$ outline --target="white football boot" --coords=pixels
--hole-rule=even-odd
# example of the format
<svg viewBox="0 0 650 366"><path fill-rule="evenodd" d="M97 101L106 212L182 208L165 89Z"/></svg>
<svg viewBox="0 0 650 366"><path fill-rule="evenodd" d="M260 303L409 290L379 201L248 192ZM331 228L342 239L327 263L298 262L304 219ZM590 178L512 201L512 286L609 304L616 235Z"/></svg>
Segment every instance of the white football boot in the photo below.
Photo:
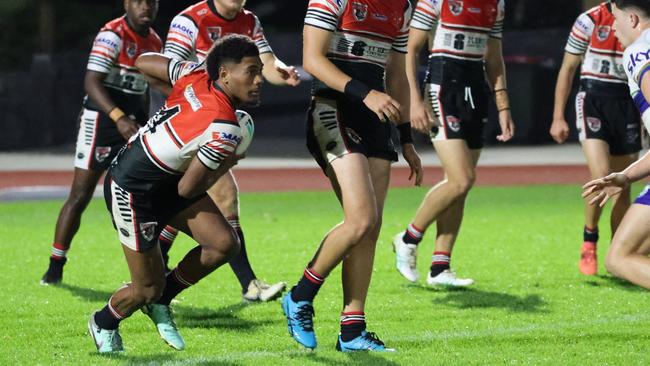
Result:
<svg viewBox="0 0 650 366"><path fill-rule="evenodd" d="M393 242L393 249L396 254L396 267L399 273L410 282L417 282L419 278L419 275L417 271L417 245L405 243L403 240L403 236L405 232L401 232L394 237Z"/></svg>
<svg viewBox="0 0 650 366"><path fill-rule="evenodd" d="M431 277L431 273L429 271L427 278L427 284L430 286L437 286L460 287L466 287L472 285L475 280L467 278L468 279L457 278L456 274L452 270L447 269L442 272L434 277Z"/></svg>
<svg viewBox="0 0 650 366"><path fill-rule="evenodd" d="M286 287L286 282L280 282L273 284L268 284L265 282L257 279L253 279L249 284L247 291L243 294L243 298L245 302L265 302L273 300L279 297L282 293Z"/></svg>

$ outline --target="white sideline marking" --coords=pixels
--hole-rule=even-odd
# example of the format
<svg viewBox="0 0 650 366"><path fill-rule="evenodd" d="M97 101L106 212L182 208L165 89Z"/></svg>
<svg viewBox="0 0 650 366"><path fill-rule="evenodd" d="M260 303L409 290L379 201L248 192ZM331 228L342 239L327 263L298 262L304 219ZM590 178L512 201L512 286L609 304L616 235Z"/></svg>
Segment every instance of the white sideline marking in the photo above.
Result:
<svg viewBox="0 0 650 366"><path fill-rule="evenodd" d="M385 337L386 343L397 342L409 342L464 339L480 338L485 337L524 334L536 331L554 331L571 328L582 329L586 326L602 325L606 324L635 323L650 320L650 315L627 315L614 318L602 318L589 321L576 322L556 323L534 324L526 326L516 327L501 327L478 330L474 331L470 330L464 331L439 332L427 331L418 335L398 337ZM163 363L163 365L192 365L201 363L212 362L237 361L244 359L256 359L272 357L293 357L313 354L313 351L306 351L289 350L280 352L264 351L257 351L234 353L229 353L228 355L212 357L201 357L178 360Z"/></svg>

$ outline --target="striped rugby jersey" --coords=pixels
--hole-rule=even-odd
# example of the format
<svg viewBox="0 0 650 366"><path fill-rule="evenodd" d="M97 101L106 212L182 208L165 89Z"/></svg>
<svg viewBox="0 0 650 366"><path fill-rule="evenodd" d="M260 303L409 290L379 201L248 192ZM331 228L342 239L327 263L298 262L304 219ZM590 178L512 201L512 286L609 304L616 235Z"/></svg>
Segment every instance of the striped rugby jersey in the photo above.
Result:
<svg viewBox="0 0 650 366"><path fill-rule="evenodd" d="M103 82L105 87L127 94L143 95L148 89L148 84L143 76L135 66L135 61L140 54L147 52L160 52L162 47L162 41L153 29L149 29L149 34L145 37L138 35L128 24L125 15L105 24L95 38L89 58L87 68L89 70L107 74Z"/></svg>
<svg viewBox="0 0 650 366"><path fill-rule="evenodd" d="M627 76L630 93L641 114L643 122L647 131L650 132L650 106L646 98L641 91L641 83L642 79L650 69L650 30L645 30L637 40L625 49L623 59L625 72Z"/></svg>
<svg viewBox="0 0 650 366"><path fill-rule="evenodd" d="M259 50L260 54L273 52L264 35L263 29L257 17L250 11L243 9L230 21L219 14L212 0L200 2L187 8L174 18L171 23L164 49L164 55L180 60L194 59L200 62L204 60L211 46L216 40L229 34L239 34L248 36L255 42Z"/></svg>
<svg viewBox="0 0 650 366"><path fill-rule="evenodd" d="M581 79L594 80L601 82L620 84L625 84L627 80L622 62L623 50L617 38L613 29L614 16L611 12L611 6L610 2L605 2L581 14L576 20L569 35L565 51L572 54L583 56L581 71Z"/></svg>
<svg viewBox="0 0 650 366"><path fill-rule="evenodd" d="M505 9L504 0L419 0L416 7L411 23L411 27L421 30L435 32L434 41L431 51L431 57L440 56L453 59L471 61L482 61L486 53L488 37L502 39L502 34Z"/></svg>
<svg viewBox="0 0 650 366"><path fill-rule="evenodd" d="M391 51L405 53L408 40L408 25L412 10L409 0L310 0L304 24L333 32L332 39L327 52L327 57L346 74L365 83L373 89L384 90L383 80L386 63ZM327 88L318 81L314 87L314 93Z"/></svg>

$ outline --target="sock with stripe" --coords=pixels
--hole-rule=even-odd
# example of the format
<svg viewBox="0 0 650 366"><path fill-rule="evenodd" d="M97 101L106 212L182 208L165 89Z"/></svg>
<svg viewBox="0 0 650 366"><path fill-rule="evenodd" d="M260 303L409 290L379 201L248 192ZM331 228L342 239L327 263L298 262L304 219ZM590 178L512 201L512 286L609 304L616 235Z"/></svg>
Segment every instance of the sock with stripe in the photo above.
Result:
<svg viewBox="0 0 650 366"><path fill-rule="evenodd" d="M65 246L61 244L54 242L52 245L51 254L50 258L54 261L57 262L62 265L66 262L66 258L68 250L69 250L69 246Z"/></svg>
<svg viewBox="0 0 650 366"><path fill-rule="evenodd" d="M243 293L247 292L248 286L252 280L256 279L256 276L249 261L247 254L244 235L239 222L239 217L235 215L227 218L228 222L233 228L235 230L240 242L240 249L239 253L232 257L228 262L240 283Z"/></svg>
<svg viewBox="0 0 650 366"><path fill-rule="evenodd" d="M167 225L160 234L158 239L162 255L166 265L168 263L169 259L168 253L174 241L178 234L177 230L171 226Z"/></svg>
<svg viewBox="0 0 650 366"><path fill-rule="evenodd" d="M112 297L111 297L108 302L106 306L101 310L95 313L94 318L95 322L100 328L104 329L113 330L118 328L120 322L126 317L118 311L111 305Z"/></svg>
<svg viewBox="0 0 650 366"><path fill-rule="evenodd" d="M431 278L436 276L445 270L448 270L450 267L450 260L451 252L434 251L432 258L432 264L430 268L431 274Z"/></svg>
<svg viewBox="0 0 650 366"><path fill-rule="evenodd" d="M424 234L424 230L418 228L411 223L412 224L409 224L403 236L403 241L408 244L412 244L417 245L421 242L422 239Z"/></svg>
<svg viewBox="0 0 650 366"><path fill-rule="evenodd" d="M172 299L176 297L179 293L198 282L199 281L194 281L188 278L179 270L179 267L177 267L167 274L166 279L166 284L162 294L160 298L156 303L164 305L170 305Z"/></svg>
<svg viewBox="0 0 650 366"><path fill-rule="evenodd" d="M586 226L584 228L583 234L583 238L584 242L586 242L593 243L595 246L599 238L599 234L598 228L591 229Z"/></svg>
<svg viewBox="0 0 650 366"><path fill-rule="evenodd" d="M296 302L303 301L307 301L312 302L319 290L323 283L325 278L321 276L315 272L311 268L307 268L304 272L302 277L299 281L297 285L291 290L291 299Z"/></svg>
<svg viewBox="0 0 650 366"><path fill-rule="evenodd" d="M366 329L365 315L364 312L342 312L340 319L341 338L343 342L348 342L360 336L362 331Z"/></svg>

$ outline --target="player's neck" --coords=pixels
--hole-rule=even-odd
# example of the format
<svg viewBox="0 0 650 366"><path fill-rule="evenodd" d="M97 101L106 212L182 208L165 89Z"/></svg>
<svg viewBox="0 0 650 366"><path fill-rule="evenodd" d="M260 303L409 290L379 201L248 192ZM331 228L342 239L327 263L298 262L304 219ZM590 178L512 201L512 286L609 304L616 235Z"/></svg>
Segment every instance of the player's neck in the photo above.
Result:
<svg viewBox="0 0 650 366"><path fill-rule="evenodd" d="M216 0L212 0L212 3L216 11L217 15L227 20L233 20L237 15L241 9L228 9L221 6Z"/></svg>
<svg viewBox="0 0 650 366"><path fill-rule="evenodd" d="M128 16L125 16L126 22L130 29L134 31L136 33L141 36L147 36L148 34L148 27L144 26L137 26L130 20Z"/></svg>
<svg viewBox="0 0 650 366"><path fill-rule="evenodd" d="M231 104L236 108L241 105L240 101L236 98L234 97L232 92L229 90L228 86L223 84L221 81L222 80L218 80L213 82L214 87L218 90L220 91L227 96Z"/></svg>

